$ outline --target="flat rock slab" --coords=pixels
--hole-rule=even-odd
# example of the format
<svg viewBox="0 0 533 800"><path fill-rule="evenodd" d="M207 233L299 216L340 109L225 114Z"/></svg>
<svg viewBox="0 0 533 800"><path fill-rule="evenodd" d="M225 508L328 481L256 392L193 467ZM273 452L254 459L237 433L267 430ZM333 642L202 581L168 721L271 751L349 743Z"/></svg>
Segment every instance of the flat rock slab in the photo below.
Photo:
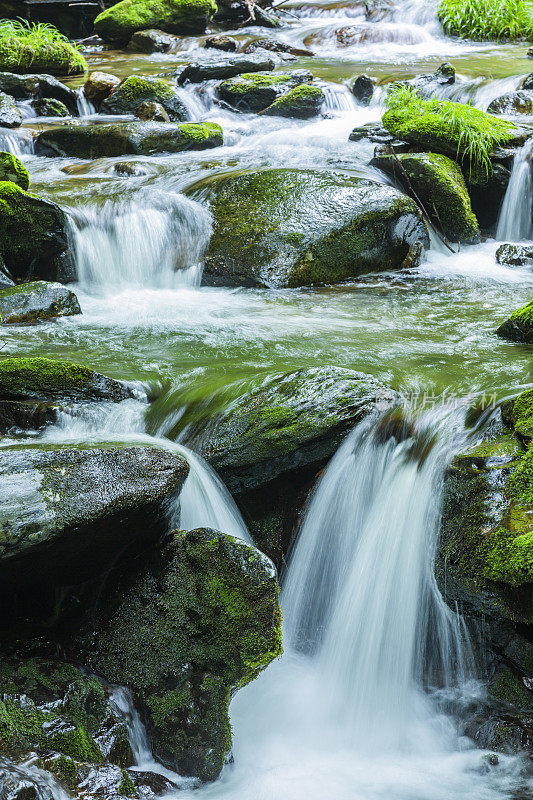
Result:
<svg viewBox="0 0 533 800"><path fill-rule="evenodd" d="M81 309L76 294L61 284L51 282L37 281L30 283L11 287L0 291L0 317L3 324L33 322L53 318L81 314Z"/></svg>
<svg viewBox="0 0 533 800"><path fill-rule="evenodd" d="M189 82L196 83L213 79L224 80L243 74L264 71L272 71L276 65L274 59L263 55L248 55L246 56L235 56L230 58L202 63L193 63L187 66L179 75L178 82L182 84Z"/></svg>
<svg viewBox="0 0 533 800"><path fill-rule="evenodd" d="M64 126L43 132L38 135L35 142L36 152L41 155L66 156L88 159L126 155L145 155L168 152L173 153L189 150L201 150L222 145L223 141L222 129L214 123L198 123L166 124L154 122L124 122L124 123Z"/></svg>

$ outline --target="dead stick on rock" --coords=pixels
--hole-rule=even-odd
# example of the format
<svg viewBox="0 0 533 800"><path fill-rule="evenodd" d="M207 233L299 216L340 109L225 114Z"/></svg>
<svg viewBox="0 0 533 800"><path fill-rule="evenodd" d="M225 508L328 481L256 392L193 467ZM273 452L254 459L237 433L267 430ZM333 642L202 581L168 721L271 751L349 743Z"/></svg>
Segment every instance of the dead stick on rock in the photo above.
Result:
<svg viewBox="0 0 533 800"><path fill-rule="evenodd" d="M443 244L455 255L456 251L450 245L443 232L439 231L437 227L431 218L419 197L413 187L407 172L403 166L392 144L387 146L393 156L408 187L414 199L417 203L427 221ZM439 223L442 229L442 224L434 205L433 206Z"/></svg>

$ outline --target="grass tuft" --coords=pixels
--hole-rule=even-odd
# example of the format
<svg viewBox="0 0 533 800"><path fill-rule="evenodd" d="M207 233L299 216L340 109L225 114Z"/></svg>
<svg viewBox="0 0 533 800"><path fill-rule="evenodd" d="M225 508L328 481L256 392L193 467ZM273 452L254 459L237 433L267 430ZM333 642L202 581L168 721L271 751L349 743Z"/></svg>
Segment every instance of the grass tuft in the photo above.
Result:
<svg viewBox="0 0 533 800"><path fill-rule="evenodd" d="M34 23L24 20L2 19L0 23L0 69L15 72L25 72L34 67L35 71L43 70L52 74L64 75L84 72L87 67L85 60L76 45L53 26L46 23Z"/></svg>
<svg viewBox="0 0 533 800"><path fill-rule="evenodd" d="M524 38L529 39L533 38L533 4L524 0L441 0L438 13L439 18L446 33L476 40L498 40L502 39L513 40Z"/></svg>
<svg viewBox="0 0 533 800"><path fill-rule="evenodd" d="M383 120L385 125L392 120L395 126L394 134L402 138L401 124L411 128L430 129L436 137L441 136L456 146L456 158L461 161L466 160L471 165L477 165L490 174L492 168L489 156L492 150L510 140L515 129L511 123L488 114L470 105L435 99L422 99L413 87L403 84L399 84L391 90L386 100L387 111Z"/></svg>

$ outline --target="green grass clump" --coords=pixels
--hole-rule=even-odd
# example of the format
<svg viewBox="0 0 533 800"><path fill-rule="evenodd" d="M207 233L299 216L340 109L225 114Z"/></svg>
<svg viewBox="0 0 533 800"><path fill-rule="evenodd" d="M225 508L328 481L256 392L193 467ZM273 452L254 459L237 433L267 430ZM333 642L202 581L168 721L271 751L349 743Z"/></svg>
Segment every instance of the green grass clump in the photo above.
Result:
<svg viewBox="0 0 533 800"><path fill-rule="evenodd" d="M439 18L446 33L464 38L469 38L477 40L498 40L503 39L514 40L524 38L531 39L533 35L533 5L525 0L441 0L438 13Z"/></svg>
<svg viewBox="0 0 533 800"><path fill-rule="evenodd" d="M82 73L88 68L83 56L71 42L53 26L45 23L33 23L23 20L6 20L0 20L0 70L18 73L33 72L44 72L55 75L65 75Z"/></svg>
<svg viewBox="0 0 533 800"><path fill-rule="evenodd" d="M510 141L517 131L511 123L488 114L470 105L435 99L422 99L414 88L401 83L393 88L386 100L387 111L383 117L383 123L388 130L396 136L428 149L432 149L452 155L459 161L465 161L471 165L480 167L489 174L492 169L489 155L493 149Z"/></svg>

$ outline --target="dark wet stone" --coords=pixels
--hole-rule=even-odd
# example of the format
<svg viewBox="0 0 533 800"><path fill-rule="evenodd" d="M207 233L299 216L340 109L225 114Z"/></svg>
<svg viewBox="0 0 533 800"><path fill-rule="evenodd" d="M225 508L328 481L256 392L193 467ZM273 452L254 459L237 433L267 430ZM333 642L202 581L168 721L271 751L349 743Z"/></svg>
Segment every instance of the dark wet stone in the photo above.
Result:
<svg viewBox="0 0 533 800"><path fill-rule="evenodd" d="M533 90L533 73L532 73L526 77L522 82L520 86L521 89L526 90ZM528 53L529 55L529 50Z"/></svg>
<svg viewBox="0 0 533 800"><path fill-rule="evenodd" d="M529 115L533 113L533 91L527 91L523 89L503 95L497 98L490 103L487 109L488 113L512 115Z"/></svg>
<svg viewBox="0 0 533 800"><path fill-rule="evenodd" d="M218 98L238 111L247 112L254 112L263 111L280 97L291 89L302 84L310 84L313 80L312 74L304 69L287 73L260 74L256 75L247 73L222 82L217 89Z"/></svg>
<svg viewBox="0 0 533 800"><path fill-rule="evenodd" d="M292 55L296 57L312 57L313 53L311 50L295 47L284 42L278 41L274 39L264 38L259 38L248 43L242 51L243 53L248 54L252 53L260 49L278 53L282 53Z"/></svg>
<svg viewBox="0 0 533 800"><path fill-rule="evenodd" d="M188 112L175 85L169 80L147 76L132 75L122 81L102 103L101 110L106 113L117 114L134 114L139 105L144 102L155 102L161 104L173 121L184 121L189 117Z"/></svg>
<svg viewBox="0 0 533 800"><path fill-rule="evenodd" d="M204 81L215 79L221 80L235 77L242 74L267 71L271 71L275 68L275 63L272 59L262 55L255 56L236 56L219 62L203 63L194 63L187 66L179 75L178 82L181 84L188 82L198 83Z"/></svg>
<svg viewBox="0 0 533 800"><path fill-rule="evenodd" d="M167 52L173 44L177 41L177 37L155 29L149 29L134 33L126 49L133 52L152 53L154 52L161 53Z"/></svg>
<svg viewBox="0 0 533 800"><path fill-rule="evenodd" d="M218 35L216 36L211 36L207 37L204 43L204 47L210 49L216 49L228 52L233 52L237 51L239 44L237 40L229 36Z"/></svg>
<svg viewBox="0 0 533 800"><path fill-rule="evenodd" d="M168 114L163 106L157 102L149 101L145 101L138 106L135 112L135 116L140 119L146 121L152 120L158 122L164 122L169 123L170 119Z"/></svg>
<svg viewBox="0 0 533 800"><path fill-rule="evenodd" d="M43 98L32 101L32 105L38 116L47 117L67 117L71 115L65 104L58 100L46 98Z"/></svg>
<svg viewBox="0 0 533 800"><path fill-rule="evenodd" d="M356 78L352 86L352 93L358 102L363 105L368 105L374 93L375 79L372 78L364 73Z"/></svg>
<svg viewBox="0 0 533 800"><path fill-rule="evenodd" d="M482 229L491 230L497 223L502 203L509 183L511 172L508 167L497 163L493 163L492 171L487 172L484 168L477 166L463 165L463 173L470 197L473 210ZM508 161L512 163L512 158Z"/></svg>
<svg viewBox="0 0 533 800"><path fill-rule="evenodd" d="M32 74L22 75L6 72L0 72L0 90L19 100L38 98L49 98L62 101L72 114L77 113L77 93L53 76L44 74Z"/></svg>
<svg viewBox="0 0 533 800"><path fill-rule="evenodd" d="M0 317L3 324L34 322L47 319L80 314L81 308L74 292L61 284L41 281L37 281L0 290Z"/></svg>
<svg viewBox="0 0 533 800"><path fill-rule="evenodd" d="M514 266L533 266L533 246L508 244L502 244L496 252L496 259L497 263Z"/></svg>
<svg viewBox="0 0 533 800"><path fill-rule="evenodd" d="M98 106L104 100L119 86L120 82L119 78L111 74L96 71L90 74L84 86L84 93L87 98Z"/></svg>

